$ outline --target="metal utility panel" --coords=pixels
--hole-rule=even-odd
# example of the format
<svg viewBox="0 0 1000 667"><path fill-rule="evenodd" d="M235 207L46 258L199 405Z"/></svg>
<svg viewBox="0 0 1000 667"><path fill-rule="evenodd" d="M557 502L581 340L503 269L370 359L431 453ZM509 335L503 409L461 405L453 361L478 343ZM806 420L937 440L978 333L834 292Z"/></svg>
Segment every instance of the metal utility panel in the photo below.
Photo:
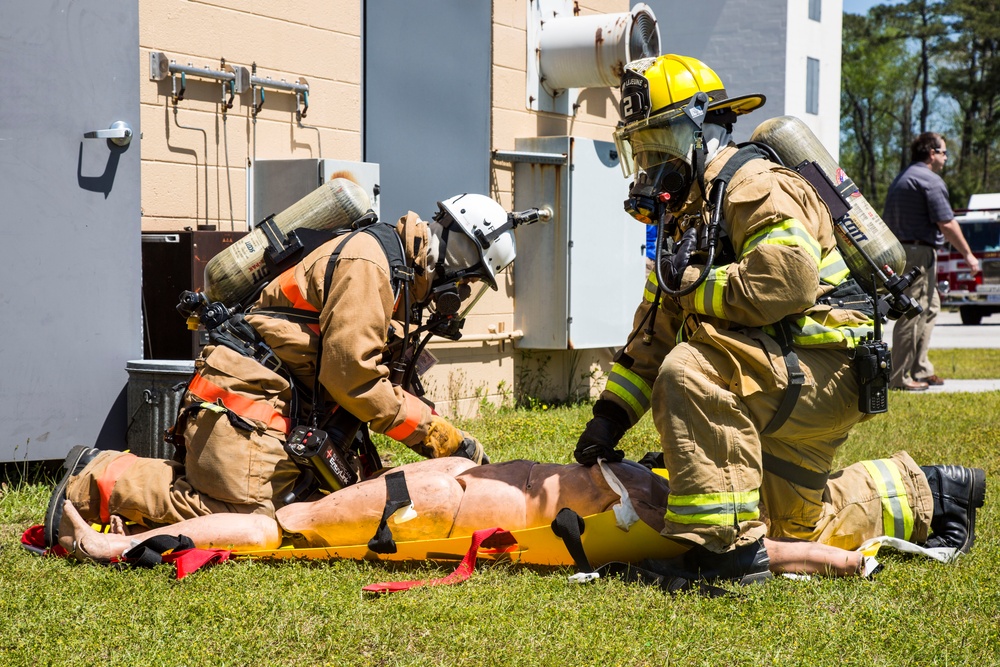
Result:
<svg viewBox="0 0 1000 667"><path fill-rule="evenodd" d="M634 313L642 297L645 277L645 227L626 214L622 205L629 186L621 171L614 143L574 137L518 138L510 158L514 163L514 209L549 205L554 215L550 221L516 229L517 255L514 266L515 286L514 326L525 333L517 346L530 349L584 349L623 346L630 331ZM565 154L565 165L552 163Z"/></svg>
<svg viewBox="0 0 1000 667"><path fill-rule="evenodd" d="M270 215L279 213L312 192L322 184L334 177L345 177L355 181L368 193L372 209L380 215L380 166L374 163L329 159L306 158L298 159L257 160L248 171L248 223L253 227Z"/></svg>

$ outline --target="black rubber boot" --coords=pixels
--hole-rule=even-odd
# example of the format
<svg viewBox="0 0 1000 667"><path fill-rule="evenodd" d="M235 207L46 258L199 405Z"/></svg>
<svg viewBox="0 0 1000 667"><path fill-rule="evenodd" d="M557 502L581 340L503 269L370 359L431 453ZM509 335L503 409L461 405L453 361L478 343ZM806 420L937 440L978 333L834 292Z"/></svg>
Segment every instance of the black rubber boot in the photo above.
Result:
<svg viewBox="0 0 1000 667"><path fill-rule="evenodd" d="M691 578L709 581L724 580L734 581L742 585L766 581L772 577L769 567L769 558L762 539L754 543L723 553L712 552L700 546L694 547L684 555L684 566L686 571L692 574Z"/></svg>
<svg viewBox="0 0 1000 667"><path fill-rule="evenodd" d="M63 511L63 505L66 499L66 487L71 477L78 474L101 452L97 449L78 445L72 448L65 459L63 467L66 472L54 489L47 508L44 525L44 535L46 548L52 548L58 541L58 533Z"/></svg>
<svg viewBox="0 0 1000 667"><path fill-rule="evenodd" d="M930 466L921 468L929 483L933 499L933 514L931 522L931 536L923 546L931 548L936 547L952 547L963 553L968 553L974 544L976 510L984 504L986 486L985 471L978 468L969 468L958 466Z"/></svg>

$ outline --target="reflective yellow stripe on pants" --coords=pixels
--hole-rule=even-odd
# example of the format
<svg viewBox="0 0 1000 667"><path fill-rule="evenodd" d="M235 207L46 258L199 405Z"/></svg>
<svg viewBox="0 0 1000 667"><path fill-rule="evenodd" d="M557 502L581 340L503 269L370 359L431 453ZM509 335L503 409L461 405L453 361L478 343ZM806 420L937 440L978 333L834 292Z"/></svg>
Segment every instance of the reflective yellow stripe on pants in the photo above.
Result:
<svg viewBox="0 0 1000 667"><path fill-rule="evenodd" d="M872 478L880 496L883 512L883 531L888 536L905 540L909 540L913 532L914 516L907 497L905 487L899 470L893 461L888 459L862 461L862 463Z"/></svg>
<svg viewBox="0 0 1000 667"><path fill-rule="evenodd" d="M686 524L697 524L717 526L733 526L740 522L759 519L759 490L751 491L685 495L669 494L665 519L670 522Z"/></svg>

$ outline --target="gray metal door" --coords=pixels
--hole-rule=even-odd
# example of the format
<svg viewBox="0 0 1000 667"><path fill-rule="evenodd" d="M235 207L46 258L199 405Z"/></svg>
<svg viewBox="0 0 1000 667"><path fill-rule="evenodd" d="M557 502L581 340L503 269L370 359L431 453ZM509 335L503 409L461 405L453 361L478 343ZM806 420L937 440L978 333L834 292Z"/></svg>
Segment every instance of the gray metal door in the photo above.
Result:
<svg viewBox="0 0 1000 667"><path fill-rule="evenodd" d="M382 219L393 221L411 209L427 219L437 210L436 202L464 192L489 194L492 33L492 3L451 0L380 0L364 2L363 136L365 161L380 163Z"/></svg>
<svg viewBox="0 0 1000 667"><path fill-rule="evenodd" d="M142 357L140 309L141 305L138 1L33 0L0 3L0 183L0 285L3 332L0 359L0 461L61 459L74 443L117 448L124 446L126 361ZM131 141L123 147L125 136L84 138L87 133L127 135L119 121L131 128Z"/></svg>

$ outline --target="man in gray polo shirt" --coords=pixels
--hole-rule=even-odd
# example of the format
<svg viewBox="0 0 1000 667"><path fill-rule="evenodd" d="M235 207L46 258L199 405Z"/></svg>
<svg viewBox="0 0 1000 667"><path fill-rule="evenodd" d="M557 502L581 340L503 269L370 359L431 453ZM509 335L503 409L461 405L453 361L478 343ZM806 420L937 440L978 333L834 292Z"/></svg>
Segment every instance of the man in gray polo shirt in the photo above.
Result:
<svg viewBox="0 0 1000 667"><path fill-rule="evenodd" d="M927 357L932 332L940 307L940 298L936 289L936 250L947 241L964 257L973 276L980 271L979 262L972 253L950 206L947 187L940 175L947 160L946 143L940 134L925 131L911 143L911 163L890 185L882 218L903 245L907 260L906 270L918 265L923 271L910 288L910 295L924 309L921 314L912 318L900 318L893 326L891 388L913 391L926 390L930 384L941 385L944 381L935 374L933 366Z"/></svg>

